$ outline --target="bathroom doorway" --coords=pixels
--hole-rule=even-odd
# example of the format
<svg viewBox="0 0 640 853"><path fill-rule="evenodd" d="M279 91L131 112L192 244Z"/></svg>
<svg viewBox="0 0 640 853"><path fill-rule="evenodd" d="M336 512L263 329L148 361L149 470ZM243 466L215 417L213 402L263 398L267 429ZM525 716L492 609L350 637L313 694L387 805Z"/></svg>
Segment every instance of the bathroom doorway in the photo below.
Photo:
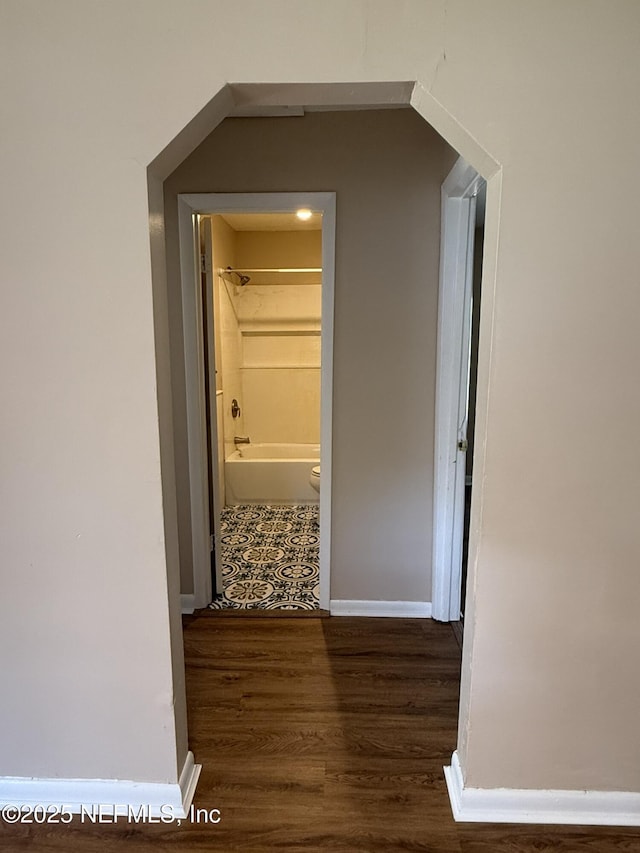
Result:
<svg viewBox="0 0 640 853"><path fill-rule="evenodd" d="M285 610L329 609L334 240L335 236L335 196L331 193L199 194L180 196L180 243L190 442L190 476L196 607ZM201 511L193 513L194 501Z"/></svg>

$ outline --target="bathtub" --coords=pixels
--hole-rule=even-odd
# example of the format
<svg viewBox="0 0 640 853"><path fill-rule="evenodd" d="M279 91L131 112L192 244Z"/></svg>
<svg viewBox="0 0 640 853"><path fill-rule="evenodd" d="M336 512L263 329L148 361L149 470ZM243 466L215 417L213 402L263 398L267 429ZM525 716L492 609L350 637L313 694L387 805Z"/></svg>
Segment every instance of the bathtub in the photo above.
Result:
<svg viewBox="0 0 640 853"><path fill-rule="evenodd" d="M320 446L308 444L280 444L259 443L239 446L225 461L226 504L230 505L249 504L307 504L318 503L319 496L309 483L311 469L320 464Z"/></svg>

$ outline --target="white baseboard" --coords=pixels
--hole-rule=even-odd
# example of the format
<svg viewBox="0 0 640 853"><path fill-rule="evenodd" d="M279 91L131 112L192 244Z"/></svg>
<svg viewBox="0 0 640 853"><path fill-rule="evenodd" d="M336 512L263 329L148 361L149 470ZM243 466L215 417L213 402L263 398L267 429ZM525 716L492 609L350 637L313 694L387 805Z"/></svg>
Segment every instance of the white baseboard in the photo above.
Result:
<svg viewBox="0 0 640 853"><path fill-rule="evenodd" d="M563 790L493 789L465 788L457 752L453 752L451 766L444 768L454 819L460 822L514 823L626 826L640 826L640 793L625 792Z"/></svg>
<svg viewBox="0 0 640 853"><path fill-rule="evenodd" d="M156 817L170 813L174 818L185 818L189 811L201 770L201 765L195 764L193 753L189 751L178 783L157 783L95 779L46 779L14 777L0 777L0 807L11 806L16 808L41 806L45 808L64 807L66 813L77 814L99 808L103 815L114 814L122 819L127 815L130 808L136 814L142 809L145 816Z"/></svg>
<svg viewBox="0 0 640 853"><path fill-rule="evenodd" d="M432 618L432 607L431 602L401 601L359 600L330 600L330 612L332 616L359 616L413 618Z"/></svg>
<svg viewBox="0 0 640 853"><path fill-rule="evenodd" d="M181 594L181 606L182 614L192 614L195 609L195 594Z"/></svg>
<svg viewBox="0 0 640 853"><path fill-rule="evenodd" d="M195 792L202 768L201 764L195 764L193 752L188 751L178 783L183 811L185 816L189 811Z"/></svg>

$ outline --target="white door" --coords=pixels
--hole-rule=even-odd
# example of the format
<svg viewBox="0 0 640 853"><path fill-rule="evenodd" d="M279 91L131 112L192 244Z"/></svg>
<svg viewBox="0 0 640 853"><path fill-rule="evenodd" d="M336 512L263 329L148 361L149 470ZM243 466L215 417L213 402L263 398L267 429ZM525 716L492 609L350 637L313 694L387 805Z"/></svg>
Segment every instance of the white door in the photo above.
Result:
<svg viewBox="0 0 640 853"><path fill-rule="evenodd" d="M220 488L218 440L218 428L215 345L214 300L214 269L211 218L200 219L204 240L203 271L203 334L205 345L205 382L207 413L207 425L208 467L207 476L209 487L209 532L210 538L212 579L215 593L221 593L223 589L222 567L221 514L223 503Z"/></svg>
<svg viewBox="0 0 640 853"><path fill-rule="evenodd" d="M434 618L443 621L454 621L460 619L463 544L464 532L466 464L470 368L470 361L476 195L484 180L461 157L442 186L442 219L436 395L436 420L434 480L434 532L432 610Z"/></svg>

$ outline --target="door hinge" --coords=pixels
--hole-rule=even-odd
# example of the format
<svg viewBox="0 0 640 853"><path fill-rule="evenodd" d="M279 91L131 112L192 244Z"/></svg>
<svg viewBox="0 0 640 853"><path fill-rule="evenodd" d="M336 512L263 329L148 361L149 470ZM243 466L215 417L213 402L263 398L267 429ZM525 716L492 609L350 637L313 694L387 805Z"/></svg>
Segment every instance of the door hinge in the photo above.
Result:
<svg viewBox="0 0 640 853"><path fill-rule="evenodd" d="M206 255L201 253L200 258L200 269L201 273L206 273Z"/></svg>
<svg viewBox="0 0 640 853"><path fill-rule="evenodd" d="M212 553L215 549L215 538L214 534L210 534L210 550Z"/></svg>

